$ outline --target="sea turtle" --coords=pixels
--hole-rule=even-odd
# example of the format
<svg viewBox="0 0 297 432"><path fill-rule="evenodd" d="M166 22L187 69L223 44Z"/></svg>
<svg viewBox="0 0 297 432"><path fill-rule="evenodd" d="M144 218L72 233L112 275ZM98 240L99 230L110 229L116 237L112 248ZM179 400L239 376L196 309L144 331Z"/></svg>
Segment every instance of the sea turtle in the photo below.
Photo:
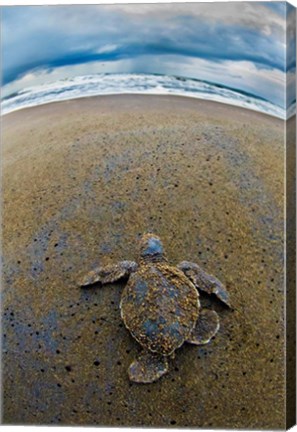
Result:
<svg viewBox="0 0 297 432"><path fill-rule="evenodd" d="M125 325L132 335L141 345L143 349L138 358L132 362L128 370L129 380L140 383L148 383L156 381L168 371L168 358L185 342L198 345L207 344L219 329L219 318L215 311L201 308L199 300L199 290L215 295L230 308L229 296L223 284L216 278L203 271L197 264L185 261L182 262L175 267L169 264L163 249L163 245L159 237L153 234L144 234L140 241L140 251L138 263L131 261L124 261L98 268L88 273L79 284L82 287L87 287L97 283L105 284L114 282L120 279L129 279L123 291L120 304L121 316Z"/></svg>

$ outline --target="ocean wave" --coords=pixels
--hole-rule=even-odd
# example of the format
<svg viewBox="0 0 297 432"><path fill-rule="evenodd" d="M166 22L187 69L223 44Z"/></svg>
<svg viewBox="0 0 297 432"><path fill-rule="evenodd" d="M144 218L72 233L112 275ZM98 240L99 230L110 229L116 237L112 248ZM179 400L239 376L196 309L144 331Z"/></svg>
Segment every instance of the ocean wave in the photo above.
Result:
<svg viewBox="0 0 297 432"><path fill-rule="evenodd" d="M142 94L175 95L184 96L219 102L261 112L273 116L283 119L287 117L284 109L266 100L245 92L209 82L200 80L174 76L158 75L134 74L94 74L62 79L54 82L26 88L3 99L1 104L2 114L7 114L14 111L25 108L53 102L92 96L118 94Z"/></svg>

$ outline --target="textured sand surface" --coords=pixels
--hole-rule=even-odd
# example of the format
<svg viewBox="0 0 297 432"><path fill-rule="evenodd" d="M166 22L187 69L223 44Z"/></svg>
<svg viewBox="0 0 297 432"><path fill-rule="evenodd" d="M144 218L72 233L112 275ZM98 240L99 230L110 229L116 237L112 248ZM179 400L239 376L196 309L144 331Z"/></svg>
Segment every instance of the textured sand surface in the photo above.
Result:
<svg viewBox="0 0 297 432"><path fill-rule="evenodd" d="M284 297L283 286L284 122L261 114L220 104L178 97L136 96L108 96L44 105L3 116L3 209L3 419L4 423L175 426L222 428L283 428L285 420L284 391ZM230 293L234 311L225 308L213 299L207 304L220 314L221 330L209 345L198 347L184 344L170 363L170 373L154 384L140 385L129 383L126 369L141 349L121 323L119 308L122 283L86 291L77 288L76 283L80 276L97 265L123 259L137 259L137 236L146 231L152 231L161 236L171 263L187 260L197 262L224 282Z"/></svg>

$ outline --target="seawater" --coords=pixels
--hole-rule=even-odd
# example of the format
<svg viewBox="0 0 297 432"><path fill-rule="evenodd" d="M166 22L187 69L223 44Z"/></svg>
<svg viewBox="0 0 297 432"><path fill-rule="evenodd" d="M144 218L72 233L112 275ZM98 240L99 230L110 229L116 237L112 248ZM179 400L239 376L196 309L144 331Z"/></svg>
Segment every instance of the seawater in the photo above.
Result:
<svg viewBox="0 0 297 432"><path fill-rule="evenodd" d="M47 103L91 96L119 94L135 94L178 95L224 103L241 107L268 114L282 119L286 119L286 110L264 99L246 92L205 81L174 76L137 74L94 74L90 75L78 76L72 78L68 78L32 87L28 87L3 99L1 105L3 115L24 108L36 106Z"/></svg>

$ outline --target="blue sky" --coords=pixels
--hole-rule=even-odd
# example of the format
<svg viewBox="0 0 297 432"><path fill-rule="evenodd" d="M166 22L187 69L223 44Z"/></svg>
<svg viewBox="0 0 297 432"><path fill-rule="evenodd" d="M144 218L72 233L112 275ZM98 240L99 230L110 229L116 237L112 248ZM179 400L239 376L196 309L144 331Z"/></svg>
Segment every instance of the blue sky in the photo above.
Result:
<svg viewBox="0 0 297 432"><path fill-rule="evenodd" d="M126 5L20 6L2 8L2 37L3 85L4 93L20 90L24 87L61 78L70 75L101 72L132 73L151 73L172 74L207 80L251 92L283 106L284 102L285 68L285 59L287 45L293 53L292 36L286 41L286 19L287 7L285 2L239 2L237 3L198 3Z"/></svg>

